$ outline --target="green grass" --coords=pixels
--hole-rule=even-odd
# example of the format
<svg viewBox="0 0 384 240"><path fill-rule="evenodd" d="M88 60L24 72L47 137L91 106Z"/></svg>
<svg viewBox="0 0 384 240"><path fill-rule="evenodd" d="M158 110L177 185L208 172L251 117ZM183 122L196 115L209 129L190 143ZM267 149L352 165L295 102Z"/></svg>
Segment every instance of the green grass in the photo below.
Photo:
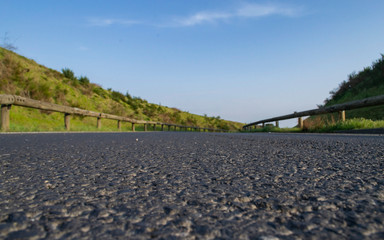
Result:
<svg viewBox="0 0 384 240"><path fill-rule="evenodd" d="M356 118L352 119L349 119L344 122L332 122L324 123L323 125L305 129L301 129L296 127L292 128L280 128L273 126L267 126L263 128L252 129L250 132L254 133L257 132L270 132L293 133L307 132L318 133L331 133L344 130L370 129L379 128L384 128L384 120L376 120L376 121L368 119L360 118Z"/></svg>
<svg viewBox="0 0 384 240"><path fill-rule="evenodd" d="M321 128L308 129L308 131L313 132L328 132L326 133L344 130L366 129L380 128L384 128L384 120L378 120L376 121L368 119L360 118L356 118L352 119L349 119L344 122L339 122L331 124L328 124Z"/></svg>
<svg viewBox="0 0 384 240"><path fill-rule="evenodd" d="M288 133L301 132L303 131L299 128L293 127L295 128L281 128L273 126L267 126L263 128L259 128L253 129L249 132L277 132Z"/></svg>
<svg viewBox="0 0 384 240"><path fill-rule="evenodd" d="M10 128L9 132L66 132L64 125L64 114L61 113L41 111L36 109L27 108L16 106L12 106L10 113ZM101 128L97 129L97 118L91 117L71 116L70 123L70 131L75 132L122 132L128 132L132 131L132 124L128 122L121 122L121 130L118 129L117 124L117 120L101 119ZM135 124L135 131L144 131L144 124ZM147 127L147 131L154 131L152 123ZM156 131L161 131L161 126L156 124ZM164 130L168 132L168 127L164 125ZM170 131L174 131L173 126Z"/></svg>
<svg viewBox="0 0 384 240"><path fill-rule="evenodd" d="M10 132L38 132L61 131L66 131L64 127L64 114L60 113L50 113L42 112L39 110L13 106L10 112ZM119 131L117 127L117 120L101 119L101 127L99 130L97 127L97 118L87 117L71 116L70 125L70 131L98 131L102 132L109 131ZM131 131L132 123L122 122L121 127L121 131ZM144 126L139 125L135 127L137 131L143 130Z"/></svg>
<svg viewBox="0 0 384 240"><path fill-rule="evenodd" d="M331 96L325 100L325 106L330 106L347 102L357 100L363 99L384 94L384 55L382 55L381 58L373 62L372 66L364 68L365 69L357 73L353 73L348 76L348 80L343 82L339 84L338 88L330 92ZM384 106L375 106L377 107L365 108L348 111L348 118L363 118L375 120L384 120Z"/></svg>

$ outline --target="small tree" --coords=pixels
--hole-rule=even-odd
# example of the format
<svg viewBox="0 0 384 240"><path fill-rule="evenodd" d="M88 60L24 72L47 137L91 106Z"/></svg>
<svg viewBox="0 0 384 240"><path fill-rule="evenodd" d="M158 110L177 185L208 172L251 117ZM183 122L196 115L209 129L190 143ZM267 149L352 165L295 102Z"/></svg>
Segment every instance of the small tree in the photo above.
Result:
<svg viewBox="0 0 384 240"><path fill-rule="evenodd" d="M74 73L71 69L67 68L63 68L65 69L62 69L62 72L64 76L65 77L71 80L77 80Z"/></svg>
<svg viewBox="0 0 384 240"><path fill-rule="evenodd" d="M3 40L1 45L0 43L0 46L8 50L12 51L16 51L17 49L17 47L13 44L9 42L9 39L7 31L4 35Z"/></svg>

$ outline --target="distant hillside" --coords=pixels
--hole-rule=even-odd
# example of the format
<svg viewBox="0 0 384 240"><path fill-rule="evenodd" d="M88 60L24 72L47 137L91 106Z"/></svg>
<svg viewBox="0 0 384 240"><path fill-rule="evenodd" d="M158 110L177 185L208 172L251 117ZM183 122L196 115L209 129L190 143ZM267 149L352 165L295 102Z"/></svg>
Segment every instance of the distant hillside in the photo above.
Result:
<svg viewBox="0 0 384 240"><path fill-rule="evenodd" d="M142 120L149 120L170 123L185 125L232 130L239 130L243 124L224 120L219 117L214 117L202 116L185 112L175 108L171 108L150 103L143 99L109 89L104 89L100 86L91 82L86 76L77 76L69 69L64 68L61 72L48 68L4 48L0 48L0 94L14 94L48 102L95 111L129 117ZM11 111L11 129L13 124L28 124L23 118L23 116L28 116L37 123L47 121L40 113L33 110L21 108L17 108ZM54 114L47 113L52 119Z"/></svg>
<svg viewBox="0 0 384 240"><path fill-rule="evenodd" d="M365 69L357 73L353 73L348 76L348 80L341 82L337 88L330 92L331 96L324 101L324 106L331 106L333 105L380 95L384 95L384 54L382 57L373 63L372 66L364 68ZM356 118L362 118L374 120L384 120L384 106L379 106L375 107L371 107L347 111L346 114L347 119ZM308 129L320 127L326 122L335 122L338 118L337 114L327 114L329 115L316 116L308 118L304 123L304 127Z"/></svg>
<svg viewBox="0 0 384 240"><path fill-rule="evenodd" d="M384 54L382 57L373 63L371 67L367 67L363 70L357 73L353 73L348 76L348 80L342 82L338 87L338 88L330 92L331 95L330 98L325 100L325 106L329 106L350 101L357 100L380 95L384 95ZM347 113L347 118L363 118L375 120L380 120L384 119L384 106L379 106L377 107L372 107L368 108L349 111Z"/></svg>

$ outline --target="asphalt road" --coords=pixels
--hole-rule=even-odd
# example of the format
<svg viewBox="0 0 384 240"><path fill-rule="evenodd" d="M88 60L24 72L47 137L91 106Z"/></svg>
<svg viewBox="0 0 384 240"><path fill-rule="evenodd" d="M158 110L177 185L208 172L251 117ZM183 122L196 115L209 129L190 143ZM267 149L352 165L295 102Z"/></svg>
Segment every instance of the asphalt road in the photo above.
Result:
<svg viewBox="0 0 384 240"><path fill-rule="evenodd" d="M384 136L293 134L228 134L158 132L154 133L72 133L50 134L0 134L0 239L150 239L259 239L263 240L290 239L384 239Z"/></svg>

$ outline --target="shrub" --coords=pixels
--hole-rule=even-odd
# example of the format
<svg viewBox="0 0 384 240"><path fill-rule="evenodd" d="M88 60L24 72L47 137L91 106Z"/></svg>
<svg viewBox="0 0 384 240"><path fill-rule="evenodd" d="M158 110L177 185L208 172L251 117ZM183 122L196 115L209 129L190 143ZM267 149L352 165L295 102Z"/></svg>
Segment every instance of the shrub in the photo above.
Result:
<svg viewBox="0 0 384 240"><path fill-rule="evenodd" d="M30 83L28 88L30 96L33 99L44 101L48 101L51 99L52 95L52 93L49 84L45 83L41 84L33 82L31 83Z"/></svg>
<svg viewBox="0 0 384 240"><path fill-rule="evenodd" d="M197 125L197 119L193 116L188 116L186 119L186 123L189 125L193 125L193 126Z"/></svg>
<svg viewBox="0 0 384 240"><path fill-rule="evenodd" d="M86 86L90 84L90 79L89 81L88 77L84 76L80 76L78 80L79 81L81 85L85 85Z"/></svg>
<svg viewBox="0 0 384 240"><path fill-rule="evenodd" d="M143 113L149 117L151 118L157 115L157 109L156 105L152 104L147 105L143 110Z"/></svg>
<svg viewBox="0 0 384 240"><path fill-rule="evenodd" d="M126 102L125 96L121 93L117 91L113 91L112 89L111 96L111 97L114 101L118 102L123 101L121 102Z"/></svg>
<svg viewBox="0 0 384 240"><path fill-rule="evenodd" d="M173 123L179 123L181 120L181 116L180 112L176 112L178 111L174 112L171 116L171 119Z"/></svg>
<svg viewBox="0 0 384 240"><path fill-rule="evenodd" d="M99 87L95 87L94 89L93 87L93 92L98 95L104 98L106 98L105 90L103 88Z"/></svg>
<svg viewBox="0 0 384 240"><path fill-rule="evenodd" d="M126 95L125 95L128 100L129 101L133 99L131 95L127 92L126 91ZM127 101L127 103L128 103L128 102Z"/></svg>
<svg viewBox="0 0 384 240"><path fill-rule="evenodd" d="M73 71L68 68L64 68L63 70L62 68L62 72L64 76L65 77L71 80L77 80Z"/></svg>

